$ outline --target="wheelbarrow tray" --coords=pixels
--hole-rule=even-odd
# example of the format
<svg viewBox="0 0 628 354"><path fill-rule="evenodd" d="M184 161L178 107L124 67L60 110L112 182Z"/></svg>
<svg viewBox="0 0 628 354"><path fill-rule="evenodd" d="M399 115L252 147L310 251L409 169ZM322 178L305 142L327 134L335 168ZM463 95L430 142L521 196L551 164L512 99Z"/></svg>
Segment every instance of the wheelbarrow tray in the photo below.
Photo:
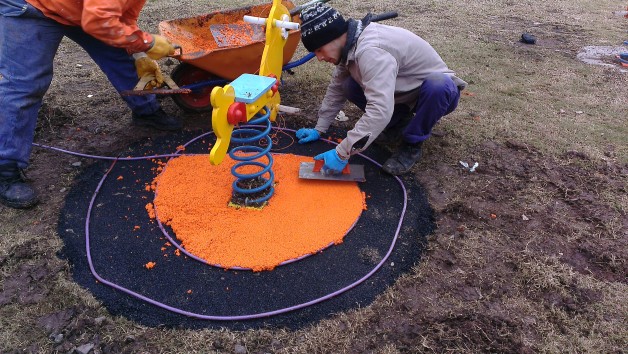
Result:
<svg viewBox="0 0 628 354"><path fill-rule="evenodd" d="M194 17L174 19L160 22L159 27L160 34L182 47L182 54L175 57L180 61L192 65L224 79L233 80L245 73L256 73L259 69L265 43L263 38L254 39L247 33L234 34L230 41L231 46L219 46L212 34L210 26L218 24L245 24L242 18L246 15L260 17L267 17L273 4L269 3L222 11L218 11ZM300 30L291 30L284 48L284 65L290 61L300 41ZM281 1L286 8L291 9L295 5L290 1ZM300 22L299 16L295 16L291 21Z"/></svg>

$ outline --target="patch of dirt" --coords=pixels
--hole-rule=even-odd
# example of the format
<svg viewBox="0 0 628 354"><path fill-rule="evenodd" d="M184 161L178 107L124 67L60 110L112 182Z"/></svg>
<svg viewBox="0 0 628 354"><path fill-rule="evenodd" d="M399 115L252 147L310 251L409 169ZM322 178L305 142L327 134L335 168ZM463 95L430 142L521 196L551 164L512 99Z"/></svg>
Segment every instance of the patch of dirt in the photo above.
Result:
<svg viewBox="0 0 628 354"><path fill-rule="evenodd" d="M430 244L429 259L423 269L428 275L421 283L400 282L396 289L395 316L387 316L385 311L375 310L375 331L393 340L408 344L408 349L436 350L474 348L479 351L504 352L536 352L529 339L538 338L537 312L529 308L513 308L513 301L541 304L546 311L557 311L571 317L588 313L604 298L603 290L586 287L572 278L547 285L537 269L527 269L528 265L547 259L552 264L604 281L626 283L627 266L626 233L628 222L624 210L616 209L600 200L599 196L607 193L617 195L625 194L628 166L594 162L582 155L571 153L559 160L546 157L532 147L514 141L504 145L488 142L476 147L472 160L481 162L475 173L470 173L458 166L444 166L423 170L417 176L430 192L430 197L438 212L438 228ZM379 345L375 332L360 350L369 350ZM569 326L559 317L548 316L547 320L558 328Z"/></svg>
<svg viewBox="0 0 628 354"><path fill-rule="evenodd" d="M475 174L468 173L460 168L447 171L451 178L465 178L474 188L463 191L454 190L447 193L464 195L463 199L438 206L443 217L440 221L440 232L462 236L471 230L500 229L509 241L508 248L518 244L528 252L538 255L557 256L579 272L605 280L624 282L628 270L625 260L628 255L622 246L628 221L624 212L600 200L600 196L605 194L620 195L626 193L626 177L628 167L607 162L595 163L582 154L569 152L560 161L545 157L533 148L522 143L510 142L503 146L490 142L478 146L474 154L475 160L482 161ZM421 179L428 183L430 179L422 172ZM447 184L438 187L447 190Z"/></svg>
<svg viewBox="0 0 628 354"><path fill-rule="evenodd" d="M0 306L13 302L24 305L33 304L40 302L47 296L50 291L47 285L63 268L58 265L51 265L48 260L40 260L34 262L22 263L8 276L4 278L2 290L0 293ZM11 255L13 257L23 255L17 251Z"/></svg>
<svg viewBox="0 0 628 354"><path fill-rule="evenodd" d="M43 330L53 344L52 348L56 352L77 352L88 353L92 349L99 353L116 353L155 352L158 350L150 343L150 339L143 336L126 335L119 339L109 340L102 340L106 335L116 331L115 326L107 317L93 309L80 306L76 306L59 311L47 314L38 318L37 326Z"/></svg>

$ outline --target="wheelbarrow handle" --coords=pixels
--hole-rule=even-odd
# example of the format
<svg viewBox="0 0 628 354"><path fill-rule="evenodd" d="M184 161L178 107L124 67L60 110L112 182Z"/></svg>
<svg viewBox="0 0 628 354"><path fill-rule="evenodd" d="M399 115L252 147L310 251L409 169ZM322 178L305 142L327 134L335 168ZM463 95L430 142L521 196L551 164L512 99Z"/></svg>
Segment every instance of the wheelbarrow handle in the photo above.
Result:
<svg viewBox="0 0 628 354"><path fill-rule="evenodd" d="M173 46L175 49L175 54L171 55L171 57L179 57L183 55L183 50L181 46L177 44L173 44ZM176 52L178 49L179 53L177 54Z"/></svg>
<svg viewBox="0 0 628 354"><path fill-rule="evenodd" d="M398 17L398 13L395 11L391 11L383 13L376 15L372 15L371 19L370 19L372 22L376 22L394 18Z"/></svg>

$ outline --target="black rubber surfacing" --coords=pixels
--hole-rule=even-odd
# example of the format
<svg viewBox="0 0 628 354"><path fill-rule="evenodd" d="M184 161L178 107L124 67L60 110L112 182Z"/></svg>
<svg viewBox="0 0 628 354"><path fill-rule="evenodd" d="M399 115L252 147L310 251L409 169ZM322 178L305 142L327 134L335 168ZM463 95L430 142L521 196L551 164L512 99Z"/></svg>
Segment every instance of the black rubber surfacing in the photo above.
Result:
<svg viewBox="0 0 628 354"><path fill-rule="evenodd" d="M333 246L302 260L278 267L274 270L260 272L225 270L204 264L183 255L175 256L175 247L166 245L167 241L155 221L149 218L145 206L154 196L144 188L156 177L155 162L147 160L117 162L95 200L90 220L90 251L96 272L106 280L167 305L200 315L215 316L237 316L258 314L298 305L324 296L347 286L370 272L387 252L393 239L403 207L403 189L395 178L385 174L377 165L357 155L350 163L365 165L366 181L358 185L367 195L367 207L354 228L346 235L342 244ZM98 282L89 269L86 250L85 225L89 202L101 178L111 165L110 161L92 163L76 177L59 219L58 231L65 244L59 256L71 262L74 281L93 293L113 315L122 315L143 325L191 328L213 328L224 327L237 330L268 327L284 327L295 329L349 309L367 306L399 277L419 261L427 235L433 231L432 212L422 187L409 176L402 179L408 195L406 214L394 250L384 265L368 279L356 287L315 305L282 314L256 319L232 321L215 321L195 318L168 311ZM203 132L180 132L160 139L142 141L130 147L123 155L138 156L174 153L175 149ZM322 141L309 144L290 144L291 139L279 133L277 147L288 147L277 152L313 156L335 146ZM184 153L208 153L209 144L216 139L211 135L189 144ZM372 145L365 154L381 164L390 154ZM151 261L157 264L149 270L143 266ZM332 135L343 137L345 132L333 130ZM298 228L298 221L291 220L292 225Z"/></svg>

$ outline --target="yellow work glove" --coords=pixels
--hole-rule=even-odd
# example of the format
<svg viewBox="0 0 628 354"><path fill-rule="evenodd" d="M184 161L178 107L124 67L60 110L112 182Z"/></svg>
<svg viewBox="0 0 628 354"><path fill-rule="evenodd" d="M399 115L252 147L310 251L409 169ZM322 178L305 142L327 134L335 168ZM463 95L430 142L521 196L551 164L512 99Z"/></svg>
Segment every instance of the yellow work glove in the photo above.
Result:
<svg viewBox="0 0 628 354"><path fill-rule="evenodd" d="M173 55L175 52L175 48L173 44L169 40L164 37L160 35L152 34L153 40L151 46L146 53L151 58L155 60L161 59L166 56Z"/></svg>
<svg viewBox="0 0 628 354"><path fill-rule="evenodd" d="M134 55L135 59L135 63L137 74L140 79L145 76L150 74L154 75L154 79L147 83L144 89L150 89L157 88L163 86L164 79L161 71L156 61L146 56L138 55Z"/></svg>

